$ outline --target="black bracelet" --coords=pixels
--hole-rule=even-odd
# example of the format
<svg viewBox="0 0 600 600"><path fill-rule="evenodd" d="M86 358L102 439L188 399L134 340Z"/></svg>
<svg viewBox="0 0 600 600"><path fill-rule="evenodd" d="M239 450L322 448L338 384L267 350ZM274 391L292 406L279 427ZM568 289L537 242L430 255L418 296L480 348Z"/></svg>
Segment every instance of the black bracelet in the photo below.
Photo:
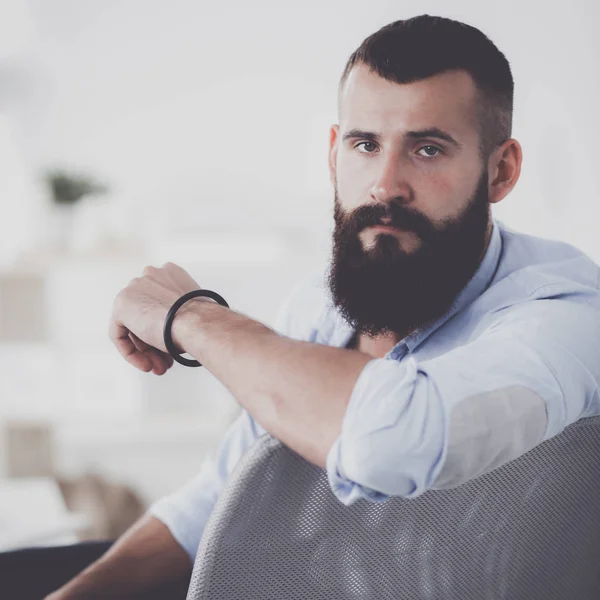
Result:
<svg viewBox="0 0 600 600"><path fill-rule="evenodd" d="M220 304L229 308L227 302L217 293L213 291L204 289L189 292L178 299L172 306L168 312L165 321L163 331L163 336L165 345L168 352L176 361L185 366L194 367L203 366L196 360L192 360L181 357L171 337L171 327L177 311L184 303L193 298L202 296L206 296L215 300Z"/></svg>

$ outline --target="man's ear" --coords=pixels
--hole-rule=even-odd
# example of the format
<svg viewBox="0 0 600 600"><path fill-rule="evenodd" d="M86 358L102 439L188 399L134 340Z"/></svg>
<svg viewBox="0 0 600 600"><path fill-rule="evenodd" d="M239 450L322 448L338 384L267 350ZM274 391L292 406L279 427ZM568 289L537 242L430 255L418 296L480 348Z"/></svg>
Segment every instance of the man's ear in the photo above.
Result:
<svg viewBox="0 0 600 600"><path fill-rule="evenodd" d="M335 185L337 153L338 149L338 143L339 125L336 124L331 126L330 130L329 151L329 158L328 162L329 164L330 180L333 186Z"/></svg>
<svg viewBox="0 0 600 600"><path fill-rule="evenodd" d="M522 148L519 142L515 138L510 138L496 149L490 159L494 163L494 168L489 193L489 202L492 204L499 202L513 189L516 184L520 174L522 161Z"/></svg>

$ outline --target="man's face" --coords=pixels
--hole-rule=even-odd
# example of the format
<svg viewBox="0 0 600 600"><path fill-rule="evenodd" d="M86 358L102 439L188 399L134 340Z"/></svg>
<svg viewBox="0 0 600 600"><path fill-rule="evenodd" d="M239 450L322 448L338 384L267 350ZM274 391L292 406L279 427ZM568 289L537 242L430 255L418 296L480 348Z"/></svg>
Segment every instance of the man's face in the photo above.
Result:
<svg viewBox="0 0 600 600"><path fill-rule="evenodd" d="M373 337L388 333L403 335L434 321L447 312L456 296L473 275L486 248L490 229L487 165L482 165L478 152L478 129L474 119L475 87L469 75L459 71L441 74L411 84L399 84L385 80L360 63L350 73L340 97L340 124L331 130L330 171L335 191L333 249L328 281L334 303L348 322L361 332ZM457 141L441 139L430 132L426 136L406 133L436 128ZM378 229L373 226L387 222L396 229Z"/></svg>

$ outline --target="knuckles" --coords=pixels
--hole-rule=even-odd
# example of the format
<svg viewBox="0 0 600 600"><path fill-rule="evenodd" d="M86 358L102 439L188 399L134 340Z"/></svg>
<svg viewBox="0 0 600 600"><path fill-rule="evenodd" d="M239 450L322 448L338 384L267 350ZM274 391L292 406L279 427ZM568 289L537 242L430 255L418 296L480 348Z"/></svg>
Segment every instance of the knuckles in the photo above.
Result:
<svg viewBox="0 0 600 600"><path fill-rule="evenodd" d="M156 273L159 269L151 265L144 267L143 271L143 275L146 276L150 276L156 274Z"/></svg>

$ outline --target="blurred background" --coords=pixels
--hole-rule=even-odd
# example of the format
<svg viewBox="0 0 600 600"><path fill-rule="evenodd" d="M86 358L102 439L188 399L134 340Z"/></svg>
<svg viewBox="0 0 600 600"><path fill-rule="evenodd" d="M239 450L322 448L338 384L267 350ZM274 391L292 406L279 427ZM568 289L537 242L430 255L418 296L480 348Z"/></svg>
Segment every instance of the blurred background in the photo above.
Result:
<svg viewBox="0 0 600 600"><path fill-rule="evenodd" d="M0 0L0 549L117 536L155 500L176 489L196 473L240 408L209 371L175 366L163 378L139 372L121 358L108 340L107 328L113 297L147 265L174 261L188 270L202 286L220 292L233 308L272 326L281 301L298 280L329 262L333 195L327 171L328 127L336 121L337 84L347 58L366 36L390 21L425 13L458 19L481 29L507 55L515 82L513 136L522 144L524 156L520 180L511 194L493 209L495 216L517 230L573 243L600 263L597 141L600 136L600 43L595 31L599 10L596 0L551 4L529 1L499 3L331 0L297 3L270 0L215 2L195 0Z"/></svg>

